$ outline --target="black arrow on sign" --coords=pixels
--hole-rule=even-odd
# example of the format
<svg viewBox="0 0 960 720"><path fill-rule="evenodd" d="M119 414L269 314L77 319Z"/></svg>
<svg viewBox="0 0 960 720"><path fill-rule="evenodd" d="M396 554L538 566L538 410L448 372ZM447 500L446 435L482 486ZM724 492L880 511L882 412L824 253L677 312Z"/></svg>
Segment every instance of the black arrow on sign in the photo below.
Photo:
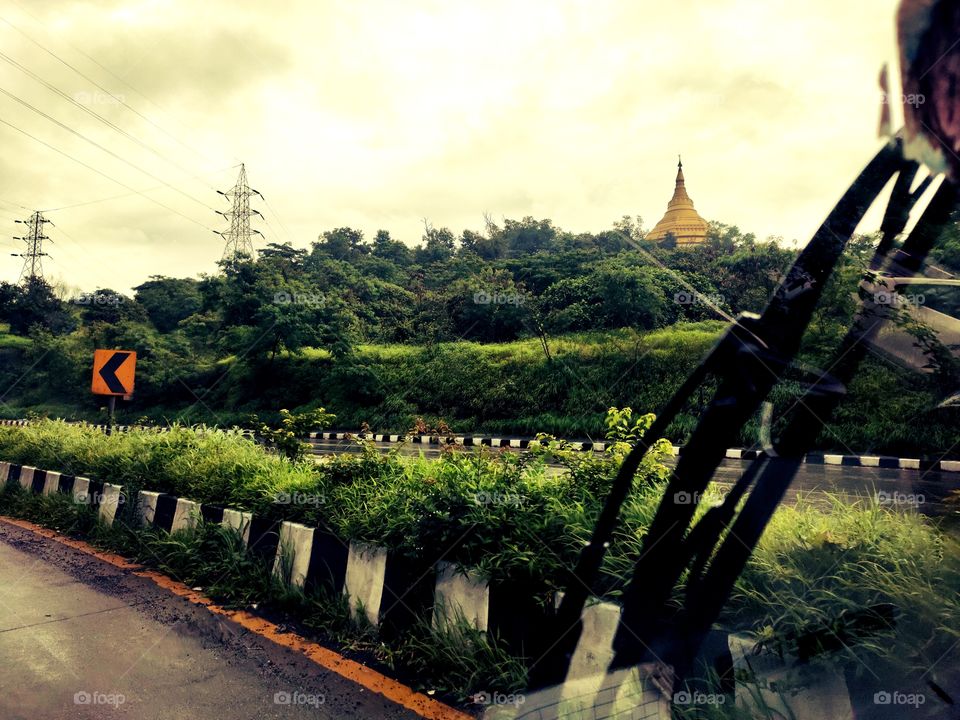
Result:
<svg viewBox="0 0 960 720"><path fill-rule="evenodd" d="M115 373L131 354L128 352L117 352L103 365L98 372L112 393L126 394L128 391L116 376Z"/></svg>

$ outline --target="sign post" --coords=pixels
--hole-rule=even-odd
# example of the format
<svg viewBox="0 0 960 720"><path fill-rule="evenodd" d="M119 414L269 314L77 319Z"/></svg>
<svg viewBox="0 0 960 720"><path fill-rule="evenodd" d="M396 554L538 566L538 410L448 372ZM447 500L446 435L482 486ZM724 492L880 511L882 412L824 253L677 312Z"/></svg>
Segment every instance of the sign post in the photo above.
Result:
<svg viewBox="0 0 960 720"><path fill-rule="evenodd" d="M94 394L109 396L109 421L107 430L108 434L113 430L116 396L124 396L129 399L134 391L135 369L137 356L135 351L96 349L94 355L93 372L91 389Z"/></svg>

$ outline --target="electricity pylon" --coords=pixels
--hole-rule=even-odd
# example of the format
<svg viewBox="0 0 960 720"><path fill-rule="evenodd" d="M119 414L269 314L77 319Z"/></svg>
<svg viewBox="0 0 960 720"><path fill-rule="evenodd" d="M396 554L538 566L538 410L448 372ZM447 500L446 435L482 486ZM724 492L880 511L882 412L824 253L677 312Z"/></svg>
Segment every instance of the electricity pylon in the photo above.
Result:
<svg viewBox="0 0 960 720"><path fill-rule="evenodd" d="M43 279L42 258L49 255L42 250L43 241L49 239L43 232L44 224L53 222L44 218L41 212L37 211L32 214L28 220L16 220L15 222L27 225L27 232L25 236L13 238L22 241L26 244L26 251L22 253L11 253L14 256L23 258L24 262L19 279L20 283L29 283L35 279Z"/></svg>
<svg viewBox="0 0 960 720"><path fill-rule="evenodd" d="M263 216L260 212L250 208L250 195L262 195L248 186L245 168L242 163L236 185L226 192L216 191L233 202L231 210L225 212L216 211L230 222L229 230L216 232L226 240L222 260L231 260L242 254L253 259L254 253L252 234L263 234L250 227L250 216L255 215Z"/></svg>

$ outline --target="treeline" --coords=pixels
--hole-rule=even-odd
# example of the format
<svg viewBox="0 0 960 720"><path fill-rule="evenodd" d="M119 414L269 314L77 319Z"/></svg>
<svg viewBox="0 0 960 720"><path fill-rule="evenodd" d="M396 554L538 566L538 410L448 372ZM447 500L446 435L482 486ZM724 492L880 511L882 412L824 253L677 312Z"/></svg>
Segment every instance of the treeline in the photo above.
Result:
<svg viewBox="0 0 960 720"><path fill-rule="evenodd" d="M218 273L195 278L152 277L128 296L107 288L66 298L45 284L0 285L0 319L16 337L0 332L0 375L5 415L38 409L57 415L89 417L103 404L89 394L91 353L95 347L136 349L139 354L135 397L121 406L128 421L140 417L230 423L279 410L324 406L338 415L338 426L406 430L419 415L431 422L448 421L458 430L581 435L602 432L604 410L613 405L656 411L703 356L722 327L721 321L742 311L760 311L794 255L776 242L760 242L734 227L712 224L706 245L685 249L647 243L638 221L625 218L609 231L579 235L556 229L549 220L523 219L459 235L427 227L420 245L412 249L380 230L371 240L349 227L325 232L307 249L272 243L254 259L242 258L223 263ZM861 448L925 445L895 429L905 416L921 417L944 393L923 378L897 380L879 369L852 402L842 435ZM814 366L829 367L832 350L856 307L853 293L875 239L857 237L825 292L803 359ZM913 403L894 414L861 406L889 383L899 384ZM681 442L700 408L690 407L671 434ZM941 420L924 418L929 443L942 444Z"/></svg>
<svg viewBox="0 0 960 720"><path fill-rule="evenodd" d="M24 287L0 284L0 317L17 335L43 331L59 335L81 330L107 345L135 341L151 346L163 335L171 347L201 354L267 356L308 346L327 348L339 356L360 343L401 343L416 344L460 340L499 342L534 336L541 338L548 354L550 336L571 332L628 327L644 330L667 326L681 320L714 319L744 310L761 308L794 254L774 242L761 243L736 228L713 223L706 245L685 250L646 242L639 220L623 218L613 229L595 234L574 234L530 217L497 225L489 221L484 233L466 230L458 237L446 228L426 227L420 246L412 249L383 230L367 240L360 231L343 227L325 232L307 249L271 243L255 258L220 263L222 272L197 279L154 277L137 287L132 298L105 287L66 302L41 282Z"/></svg>

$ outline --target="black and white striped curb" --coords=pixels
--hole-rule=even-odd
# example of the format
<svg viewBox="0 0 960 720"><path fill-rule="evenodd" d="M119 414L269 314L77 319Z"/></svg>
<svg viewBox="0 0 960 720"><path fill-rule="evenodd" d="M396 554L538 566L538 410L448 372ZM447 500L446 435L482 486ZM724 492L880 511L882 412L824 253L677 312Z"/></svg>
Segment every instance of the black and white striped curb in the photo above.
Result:
<svg viewBox="0 0 960 720"><path fill-rule="evenodd" d="M350 439L356 437L387 443L407 442L426 445L455 445L467 447L481 447L527 449L538 446L539 440L527 438L501 438L495 437L382 434L340 431L336 432L311 432L307 439L329 441ZM805 455L803 462L809 464L867 467L890 469L906 469L926 471L960 472L960 460L936 460L903 458L888 456L860 455L846 455L816 452ZM725 451L726 459L753 460L767 455L763 450L731 448ZM583 441L563 441L571 450L603 452L610 444L605 442ZM685 447L673 445L671 449L674 456L682 455Z"/></svg>
<svg viewBox="0 0 960 720"><path fill-rule="evenodd" d="M506 438L471 436L447 436L404 434L386 434L355 431L338 431L334 432L310 432L306 439L311 440L349 440L353 438L367 439L384 443L401 443L406 442L427 445L457 445L467 447L481 447L529 449L538 445L539 440L527 438ZM588 441L564 441L571 450L603 452L609 443Z"/></svg>
<svg viewBox="0 0 960 720"><path fill-rule="evenodd" d="M0 461L0 486L14 482L36 495L71 494L77 502L95 505L99 519L107 526L119 521L175 532L195 526L200 519L235 529L252 555L286 583L307 590L319 590L346 596L351 608L387 637L408 633L422 618L436 627L461 617L479 630L495 634L517 655L529 652L550 635L548 612L522 586L508 581L487 581L472 570L448 562L422 563L382 547L346 540L327 530L143 489L130 499L122 486L78 476ZM712 631L701 650L701 660L717 670L724 695L739 706L754 707L759 696L767 706L785 701L780 694L767 691L793 670L792 661L760 648L755 637ZM592 704L613 654L612 643L622 612L620 605L594 599L582 613L583 629L558 701L576 703L579 697ZM851 692L841 674L807 681L799 699L792 694L786 714L800 720L820 720L824 701L839 712L831 717L853 717L858 708L854 698L864 694ZM667 698L645 679L638 701L651 712L642 717L670 720L670 705L687 704L683 691ZM556 608L562 594L556 593Z"/></svg>
<svg viewBox="0 0 960 720"><path fill-rule="evenodd" d="M863 455L850 455L813 452L804 456L803 463L810 464L891 469L904 469L925 471L960 472L960 460L936 460L887 456ZM729 459L751 460L767 455L761 450L727 449L725 457ZM682 454L683 448L674 447L674 455Z"/></svg>
<svg viewBox="0 0 960 720"><path fill-rule="evenodd" d="M161 433L168 432L172 429L168 426L134 425L115 425L111 428L108 424L95 423L91 423L84 421L62 421L68 424L86 427L103 432L109 431L116 433L123 433L135 431L139 431ZM27 419L0 419L0 426L28 426L34 422ZM247 429L237 428L234 432L248 437L252 437L256 434L251 430Z"/></svg>
<svg viewBox="0 0 960 720"><path fill-rule="evenodd" d="M0 462L0 488L7 483L18 483L24 488L36 494L48 495L59 492L72 495L77 502L90 505L97 509L98 518L108 525L112 525L118 510L125 500L121 486L109 483L99 482L88 478L4 462Z"/></svg>
<svg viewBox="0 0 960 720"><path fill-rule="evenodd" d="M424 445L502 448L527 450L540 445L537 439L483 436L447 436L374 433L358 431L325 431L309 433L303 440L326 441L347 441L357 438L383 443L408 443ZM960 460L940 460L870 455L850 455L819 452L811 452L804 457L803 463L807 464L941 472L960 472ZM604 452L610 443L599 441L563 441L570 450L589 452ZM731 448L725 451L725 459L751 460L766 456L763 450ZM127 432L138 429L159 432L169 431L166 427L118 425L113 427L113 432ZM0 420L0 426L27 426L30 420ZM673 445L671 449L673 457L683 455L684 447ZM90 423L89 427L103 431L107 429L106 425ZM241 434L252 437L253 431L241 430Z"/></svg>
<svg viewBox="0 0 960 720"><path fill-rule="evenodd" d="M431 618L435 624L457 612L480 629L495 631L518 648L531 641L530 630L543 625L534 621L517 622L518 613L524 611L524 601L518 601L519 589L511 583L490 583L448 562L418 563L389 549L344 539L324 529L142 489L133 498L119 485L7 462L0 462L0 486L14 482L36 495L72 494L77 502L93 504L106 526L119 521L174 532L195 526L199 519L235 528L255 557L269 564L277 575L300 588L319 588L348 595L355 610L361 611L372 625L393 631L408 628L419 618ZM531 598L528 611L534 615L537 603Z"/></svg>

